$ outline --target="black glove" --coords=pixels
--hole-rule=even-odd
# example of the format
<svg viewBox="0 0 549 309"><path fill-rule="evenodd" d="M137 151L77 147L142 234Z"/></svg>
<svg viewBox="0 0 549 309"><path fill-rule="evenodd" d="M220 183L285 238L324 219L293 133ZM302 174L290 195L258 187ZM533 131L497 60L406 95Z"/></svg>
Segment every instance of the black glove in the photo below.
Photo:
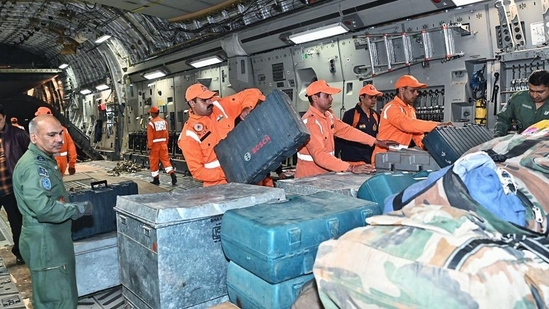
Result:
<svg viewBox="0 0 549 309"><path fill-rule="evenodd" d="M76 171L74 167L69 167L68 169L69 175L74 175Z"/></svg>
<svg viewBox="0 0 549 309"><path fill-rule="evenodd" d="M487 149L489 150L484 150L491 158L494 162L498 163L499 162L505 162L507 158L505 155L502 155L497 153L493 150L491 149Z"/></svg>
<svg viewBox="0 0 549 309"><path fill-rule="evenodd" d="M84 202L79 202L73 203L76 207L76 211L71 218L75 220L83 216L88 216L92 214L93 210L93 205L90 201L86 201Z"/></svg>

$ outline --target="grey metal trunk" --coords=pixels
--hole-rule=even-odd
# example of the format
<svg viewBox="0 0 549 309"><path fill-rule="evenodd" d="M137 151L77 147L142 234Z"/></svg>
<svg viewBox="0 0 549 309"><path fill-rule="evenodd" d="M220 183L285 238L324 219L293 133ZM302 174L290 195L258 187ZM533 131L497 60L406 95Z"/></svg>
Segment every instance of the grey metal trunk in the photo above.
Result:
<svg viewBox="0 0 549 309"><path fill-rule="evenodd" d="M328 191L341 194L348 196L357 197L358 190L363 183L376 174L363 174L341 173L328 173L323 175L301 178L278 180L276 183L276 187L284 189L287 194L294 194L307 195L322 191Z"/></svg>
<svg viewBox="0 0 549 309"><path fill-rule="evenodd" d="M121 278L124 297L137 307L145 309L151 308L158 309L170 308L177 309L188 308L202 305L213 300L220 302L226 299L227 290L226 279L228 262L223 253L220 240L220 231L222 216L226 210L252 206L258 204L285 199L285 192L281 189L233 183L232 184L164 193L118 197L116 206Z"/></svg>

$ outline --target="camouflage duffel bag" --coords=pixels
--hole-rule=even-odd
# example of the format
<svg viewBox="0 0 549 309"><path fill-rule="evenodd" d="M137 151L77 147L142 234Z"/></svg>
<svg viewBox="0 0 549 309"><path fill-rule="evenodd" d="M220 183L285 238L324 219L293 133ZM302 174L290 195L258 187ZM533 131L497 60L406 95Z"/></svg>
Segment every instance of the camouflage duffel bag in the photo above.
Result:
<svg viewBox="0 0 549 309"><path fill-rule="evenodd" d="M313 271L324 308L482 308L546 308L549 304L549 264L525 247L505 237L488 221L473 212L449 206L426 205L420 204L384 215L367 218L369 226L354 229L336 240L329 240L320 245Z"/></svg>

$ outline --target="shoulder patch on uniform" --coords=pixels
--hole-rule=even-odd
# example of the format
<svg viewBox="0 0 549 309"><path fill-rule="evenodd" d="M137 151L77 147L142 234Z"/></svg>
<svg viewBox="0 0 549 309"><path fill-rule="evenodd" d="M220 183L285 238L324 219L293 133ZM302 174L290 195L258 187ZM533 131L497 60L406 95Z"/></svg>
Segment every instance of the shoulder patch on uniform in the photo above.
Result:
<svg viewBox="0 0 549 309"><path fill-rule="evenodd" d="M41 180L41 184L42 188L49 191L52 187L51 181L50 181L49 177L42 177Z"/></svg>
<svg viewBox="0 0 549 309"><path fill-rule="evenodd" d="M196 132L199 132L203 130L203 128L204 128L202 123L196 123L193 128Z"/></svg>
<svg viewBox="0 0 549 309"><path fill-rule="evenodd" d="M36 157L36 160L41 161L45 161L46 160L43 156L39 155Z"/></svg>
<svg viewBox="0 0 549 309"><path fill-rule="evenodd" d="M45 177L49 177L49 172L43 167L39 167L38 170L39 175Z"/></svg>

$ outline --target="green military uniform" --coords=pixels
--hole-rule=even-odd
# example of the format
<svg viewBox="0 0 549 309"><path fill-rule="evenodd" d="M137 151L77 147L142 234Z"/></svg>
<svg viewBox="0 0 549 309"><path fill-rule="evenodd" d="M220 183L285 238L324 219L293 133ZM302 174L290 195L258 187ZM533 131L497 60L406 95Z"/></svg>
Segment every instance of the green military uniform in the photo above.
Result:
<svg viewBox="0 0 549 309"><path fill-rule="evenodd" d="M23 216L23 225L20 240L20 251L31 272L34 308L76 309L78 299L75 272L75 254L71 234L72 218L79 218L80 212L77 204L67 202L69 197L62 180L62 176L58 169L56 160L39 149L34 144L30 144L28 149L18 162L14 170L13 181L14 191L18 204L19 209Z"/></svg>
<svg viewBox="0 0 549 309"><path fill-rule="evenodd" d="M546 100L544 104L540 108L536 109L535 103L530 96L528 90L520 91L514 94L510 99L508 103L497 115L497 119L494 131L495 136L502 136L506 135L511 125L511 121L515 119L518 125L518 132L520 133L531 125L545 119L549 119L549 100Z"/></svg>

